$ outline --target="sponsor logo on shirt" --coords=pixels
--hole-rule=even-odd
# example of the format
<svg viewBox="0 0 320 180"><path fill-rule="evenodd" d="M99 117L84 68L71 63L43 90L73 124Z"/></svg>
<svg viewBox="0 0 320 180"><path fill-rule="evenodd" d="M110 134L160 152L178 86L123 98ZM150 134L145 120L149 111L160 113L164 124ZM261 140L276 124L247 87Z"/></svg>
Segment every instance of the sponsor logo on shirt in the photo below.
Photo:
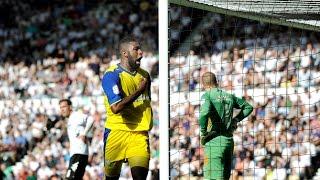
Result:
<svg viewBox="0 0 320 180"><path fill-rule="evenodd" d="M150 100L150 97L149 96L145 94L142 94L135 100L138 101Z"/></svg>
<svg viewBox="0 0 320 180"><path fill-rule="evenodd" d="M227 96L219 96L215 98L219 101L224 101L229 100L229 97Z"/></svg>

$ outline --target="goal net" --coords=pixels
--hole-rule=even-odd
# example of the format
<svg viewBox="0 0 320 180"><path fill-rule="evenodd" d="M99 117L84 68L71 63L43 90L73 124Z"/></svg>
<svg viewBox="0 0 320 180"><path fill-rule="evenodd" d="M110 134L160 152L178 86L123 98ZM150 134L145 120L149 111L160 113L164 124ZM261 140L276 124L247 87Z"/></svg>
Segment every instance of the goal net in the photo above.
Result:
<svg viewBox="0 0 320 180"><path fill-rule="evenodd" d="M233 134L234 148L231 165L231 179L316 179L320 178L319 162L320 158L320 105L319 101L320 79L320 1L302 0L214 0L170 0L168 9L169 15L168 21L169 37L169 138L170 178L175 179L202 179L204 174L204 153L204 147L200 143L200 133L198 120L200 107L200 99L204 92L200 79L204 73L210 71L217 75L219 87L224 90L246 100L254 107L253 113L239 123L237 128Z"/></svg>

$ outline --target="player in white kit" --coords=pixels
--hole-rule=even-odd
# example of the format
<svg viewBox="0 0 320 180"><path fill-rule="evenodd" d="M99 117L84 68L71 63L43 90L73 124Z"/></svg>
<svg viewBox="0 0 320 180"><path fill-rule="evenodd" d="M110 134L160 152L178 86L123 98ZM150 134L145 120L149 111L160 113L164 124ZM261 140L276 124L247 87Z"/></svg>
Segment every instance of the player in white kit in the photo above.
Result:
<svg viewBox="0 0 320 180"><path fill-rule="evenodd" d="M85 172L85 168L88 163L88 134L93 125L93 121L92 117L90 117L80 112L76 112L72 110L72 102L68 99L61 99L59 103L62 118L64 118L68 120L67 129L70 145L70 154L71 158L69 164L68 171L67 169L66 179L71 180L78 179L82 179Z"/></svg>

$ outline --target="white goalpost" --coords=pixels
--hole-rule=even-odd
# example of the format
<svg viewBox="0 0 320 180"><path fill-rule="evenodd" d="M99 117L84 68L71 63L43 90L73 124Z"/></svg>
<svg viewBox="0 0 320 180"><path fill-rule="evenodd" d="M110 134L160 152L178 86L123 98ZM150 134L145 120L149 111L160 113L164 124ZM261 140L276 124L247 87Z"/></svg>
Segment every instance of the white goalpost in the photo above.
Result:
<svg viewBox="0 0 320 180"><path fill-rule="evenodd" d="M168 87L169 81L168 56L168 0L159 0L159 15L158 13L159 23L159 124L160 154L160 179L168 179L169 175L169 116L169 91Z"/></svg>

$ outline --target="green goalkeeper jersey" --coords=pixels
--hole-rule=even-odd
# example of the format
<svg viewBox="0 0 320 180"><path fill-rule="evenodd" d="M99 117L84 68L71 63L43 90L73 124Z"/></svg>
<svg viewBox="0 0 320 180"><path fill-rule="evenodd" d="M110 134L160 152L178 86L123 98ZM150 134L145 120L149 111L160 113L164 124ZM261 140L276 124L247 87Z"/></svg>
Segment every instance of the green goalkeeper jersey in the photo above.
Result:
<svg viewBox="0 0 320 180"><path fill-rule="evenodd" d="M237 122L241 121L246 117L253 111L253 107L243 99L237 97L222 90L218 88L213 88L203 94L201 100L202 102L199 121L200 125L201 135L207 137L204 143L205 143L217 136L222 135L231 137L234 130L235 130ZM233 118L233 108L241 109L238 115Z"/></svg>

